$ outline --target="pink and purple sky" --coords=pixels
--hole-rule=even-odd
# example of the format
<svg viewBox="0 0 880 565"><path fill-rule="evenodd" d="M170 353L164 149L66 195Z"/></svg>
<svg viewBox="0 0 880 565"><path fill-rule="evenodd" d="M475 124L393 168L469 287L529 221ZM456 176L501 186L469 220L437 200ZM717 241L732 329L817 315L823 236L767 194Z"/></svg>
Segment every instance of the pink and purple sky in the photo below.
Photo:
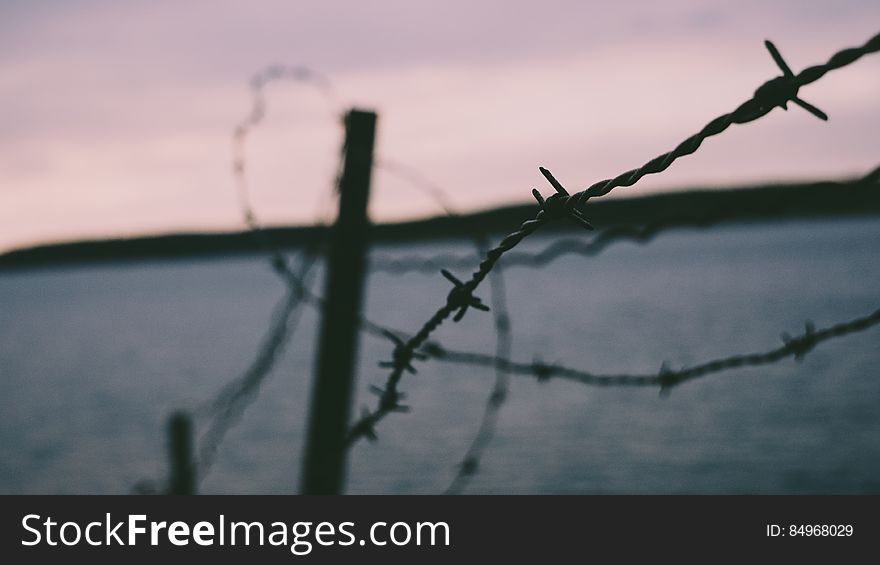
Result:
<svg viewBox="0 0 880 565"><path fill-rule="evenodd" d="M672 147L716 116L731 110L778 71L762 45L765 38L773 39L795 71L823 61L840 48L859 45L880 30L880 3L875 0L710 2L691 0L621 2L565 1L307 1L3 0L0 9L0 251L43 242L164 232L239 229L243 226L231 170L231 129L249 110L248 77L268 64L306 65L329 78L341 103L379 111L378 157L411 166L448 191L451 202L463 210L528 200L531 187L547 188L536 167L545 165L574 190L641 164ZM725 186L756 181L836 178L859 174L880 164L880 57L875 54L804 88L800 95L832 116L826 124L796 107L724 133L661 175L646 178L626 194L710 184ZM313 222L320 197L336 172L342 129L317 91L297 84L276 84L267 89L269 113L247 144L254 207L266 224ZM377 222L436 214L437 204L401 179L380 170L375 174L370 213Z"/></svg>

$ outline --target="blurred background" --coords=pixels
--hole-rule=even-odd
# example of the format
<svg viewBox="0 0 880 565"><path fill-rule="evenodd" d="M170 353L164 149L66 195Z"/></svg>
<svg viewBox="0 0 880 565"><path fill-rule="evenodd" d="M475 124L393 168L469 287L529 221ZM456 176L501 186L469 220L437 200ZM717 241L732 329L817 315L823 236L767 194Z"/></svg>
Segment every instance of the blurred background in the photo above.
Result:
<svg viewBox="0 0 880 565"><path fill-rule="evenodd" d="M0 6L0 254L47 244L185 233L212 234L245 231L247 208L266 226L308 226L334 218L328 198L339 170L343 112L356 105L379 113L369 213L376 224L525 204L533 186L551 194L537 166L547 166L569 189L581 189L669 151L716 116L731 111L779 72L762 43L772 38L795 72L869 39L880 29L880 5L871 1L609 2L199 2L4 1ZM250 369L272 329L286 288L259 251L179 256L170 248L164 257L13 264L0 272L0 493L115 493L161 490L168 471L166 419L176 409L207 417L212 398ZM515 378L467 493L877 493L880 489L877 328L820 346L803 360L709 376L658 399L657 389L591 388L574 383ZM822 327L868 314L878 307L877 209L858 205L826 215L820 198L806 215L724 223L709 230L669 229L644 247L622 242L596 257L565 256L539 270L509 267L504 274L514 360L563 364L602 374L655 374L664 361L674 369L733 354L769 350L781 345L780 332L801 333L807 318ZM609 200L679 192L853 179L879 165L880 57L873 55L831 73L800 93L832 117L826 124L796 107L726 131L665 171L608 195ZM428 361L401 383L413 412L388 417L376 444L361 442L350 452L349 493L436 493L448 487L481 424L494 370ZM270 364L198 481L200 493L293 493L298 485L320 313L304 305ZM445 299L449 284L435 272L389 273L374 268L366 282L364 316L382 325L413 334ZM440 230L430 236L377 241L370 260L451 253L476 257L472 237ZM494 316L471 312L458 325L441 327L436 339L451 348L495 354ZM360 347L356 407L375 404L368 387L383 384L392 343L365 333ZM290 80L259 81L260 70L274 64L310 68ZM536 253L563 236L550 232L528 239L522 249ZM482 226L493 244L527 215L502 230L495 222ZM317 261L312 289L323 292L323 262ZM246 166L247 193L235 173L236 155ZM598 210L588 216L600 231L610 226ZM253 76L264 104L256 120ZM478 291L487 304L494 290Z"/></svg>

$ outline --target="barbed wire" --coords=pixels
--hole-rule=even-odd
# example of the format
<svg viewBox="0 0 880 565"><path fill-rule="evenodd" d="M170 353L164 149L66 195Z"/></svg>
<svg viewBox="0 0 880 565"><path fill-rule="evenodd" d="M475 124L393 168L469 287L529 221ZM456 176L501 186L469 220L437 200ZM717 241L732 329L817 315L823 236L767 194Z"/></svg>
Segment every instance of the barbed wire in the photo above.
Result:
<svg viewBox="0 0 880 565"><path fill-rule="evenodd" d="M451 363L494 368L509 374L533 377L541 383L556 378L593 386L630 386L643 387L658 386L665 392L678 385L714 373L741 367L771 364L788 357L800 359L822 342L866 330L880 323L880 309L866 316L839 323L817 331L808 321L803 335L794 337L782 333L783 346L764 352L729 356L675 371L664 364L657 374L598 374L557 364L547 364L539 361L527 362L513 361L499 351L511 351L500 337L495 355L450 349L435 341L429 341L415 353L421 358ZM400 330L380 324L361 315L359 326L362 332L384 339L391 335L397 337L399 344L404 342L399 336L407 335ZM310 290L298 273L287 271L286 276L290 284L302 289L301 301L321 311L324 299ZM467 455L462 462L468 476L476 471L473 463L467 465ZM506 392L496 393L500 388L497 383L492 388L496 398L506 398ZM506 307L494 301L493 306L504 312ZM487 401L487 407L498 407L495 402ZM495 295L503 298L503 289Z"/></svg>
<svg viewBox="0 0 880 565"><path fill-rule="evenodd" d="M586 385L605 387L609 386L660 387L661 393L667 393L674 387L716 373L737 368L772 364L788 357L793 357L799 361L821 343L850 334L863 331L880 324L880 309L865 316L838 323L829 327L817 330L811 322L806 322L804 333L794 337L786 333L781 334L783 345L763 352L732 355L673 371L664 363L659 371L653 374L599 374L555 364L517 362L503 357L471 352L451 351L434 342L428 342L418 353L434 360L452 363L495 368L501 367L510 374L533 377L540 382L546 382L554 377Z"/></svg>
<svg viewBox="0 0 880 565"><path fill-rule="evenodd" d="M489 398L480 427L470 450L464 458L454 481L447 493L460 492L477 471L481 451L485 449L493 434L497 413L507 396L508 383L499 380L511 374L533 377L542 382L555 378L596 386L660 386L662 391L669 391L673 386L712 373L743 366L768 364L790 356L801 356L823 341L867 329L880 322L880 309L869 316L817 331L810 330L809 324L804 335L797 338L784 337L787 342L782 347L764 353L733 356L672 372L665 365L657 375L601 375L556 364L514 362L508 358L509 345L504 345L504 339L500 331L495 355L449 349L436 341L427 342L415 355L444 362L496 368L496 381ZM298 289L300 302L311 306L320 312L323 307L324 299L312 291L302 277L304 273L287 269L280 271L290 287ZM390 336L406 336L403 332L361 316L359 320L360 331L386 340ZM210 406L225 406L220 397L233 397L248 398L246 394L229 385ZM493 310L497 316L507 308L494 298ZM283 343L270 331L262 343ZM270 355L274 359L277 354L261 355L251 365L249 373L260 364L259 359ZM284 314L275 317L277 327L284 324ZM493 297L505 297L501 288L493 293ZM500 317L496 319L496 327L503 330L503 323ZM232 415L237 411L226 409Z"/></svg>
<svg viewBox="0 0 880 565"><path fill-rule="evenodd" d="M449 494L460 492L477 471L482 454L493 438L499 413L507 397L509 389L509 376L503 367L496 366L496 377L486 401L484 411L475 436L462 461L458 466L458 472L445 493ZM455 220L465 228L464 232L474 234L475 258L483 254L488 247L488 239L474 220L460 215L443 187L429 180L425 174L414 167L386 159L377 160L376 165L397 176L431 197L444 212L446 216ZM496 356L508 358L512 345L512 332L510 315L508 310L503 276L500 269L496 269L490 279L490 301L492 305L496 335ZM405 342L392 330L385 328L383 333L398 346ZM374 386L370 389L381 395L385 391L378 387ZM393 362L380 363L380 366L393 367ZM411 364L407 364L407 370L412 369Z"/></svg>
<svg viewBox="0 0 880 565"><path fill-rule="evenodd" d="M752 98L732 112L716 119L668 153L651 160L641 168L601 181L571 196L546 168L539 169L557 193L545 200L536 189L532 192L540 208L534 219L525 221L516 232L508 235L494 248L486 250L482 233L475 235L478 255L460 256L448 254L427 258L381 259L373 264L373 271L400 272L436 270L437 266L453 286L444 305L412 336L360 316L360 331L396 342L391 362L384 364L392 370L384 388L370 387L380 395L377 409L368 412L350 429L347 446L364 436L375 440L375 425L389 413L403 410L398 387L404 371L414 371L413 361L428 359L493 367L496 377L477 432L447 493L461 492L478 468L481 456L494 435L500 409L508 396L510 374L530 375L541 381L557 377L592 385L660 386L662 393L683 382L728 369L772 363L792 355L799 359L821 341L863 330L880 322L880 312L818 331L809 322L802 337L784 336L784 346L767 352L732 356L673 372L664 366L657 375L598 375L557 365L518 363L510 360L512 336L499 258L505 254L504 265L540 267L566 254L594 256L616 241L649 242L659 233L673 227L708 227L724 219L724 214L659 221L640 226L614 226L601 231L592 240L560 239L536 254L507 252L547 222L567 217L589 230L593 228L581 209L590 198L606 195L614 188L634 185L641 177L666 170L676 159L695 152L706 138L720 133L733 124L753 121L791 101L824 120L826 114L797 97L799 87L819 79L830 70L850 64L865 54L880 50L880 33L861 47L842 50L823 65L813 66L794 76L772 43L766 45L783 74L759 87ZM310 290L310 276L320 253L315 245L303 251L298 267L291 267L280 246L269 238L255 215L247 175L246 142L252 130L262 122L266 113L265 86L276 80L312 82L341 114L329 81L307 68L276 66L264 68L251 79L252 106L249 113L233 130L233 172L244 221L262 249L268 250L273 270L286 282L287 293L274 309L270 326L253 361L240 377L224 386L214 399L197 410L197 416L211 420L199 441L198 461L199 481L209 472L221 442L255 397L298 323L303 303L321 309L325 300ZM473 293L488 275L496 333L495 355L448 350L428 337L450 316L458 322L470 308L489 310ZM384 158L375 165L410 182L432 196L450 217L470 221L455 212L443 189L412 168ZM485 257L467 281L458 280L450 271L468 267L481 256ZM880 180L880 167L865 178Z"/></svg>
<svg viewBox="0 0 880 565"><path fill-rule="evenodd" d="M673 150L657 157L639 168L625 172L612 179L599 181L573 196L570 207L581 207L591 198L607 194L617 187L631 186L644 176L664 171L678 158L694 153L706 138L720 134L733 124L743 124L759 119L776 107L787 109L787 104L790 100L824 121L829 118L826 114L798 97L799 89L817 80L830 71L851 64L863 56L880 50L880 32L861 46L842 50L834 54L826 63L809 67L797 75L792 72L773 43L765 40L765 45L783 74L765 83L756 90L752 98L742 104L733 112L720 116L705 126L701 131L682 142Z"/></svg>
<svg viewBox="0 0 880 565"><path fill-rule="evenodd" d="M732 112L715 118L696 134L688 138L671 151L655 158L639 168L628 171L614 178L597 182L584 190L571 195L548 169L540 167L540 171L556 193L546 199L534 188L532 192L540 208L534 219L524 221L517 230L504 237L498 245L487 252L478 267L467 281L461 281L447 270L440 271L453 285L444 303L409 340L396 344L393 356L394 364L384 388L377 388L380 393L377 407L372 411L367 410L351 428L345 446L350 446L360 438L376 438L375 426L390 413L401 411L399 385L405 369L410 368L416 353L444 321L452 316L454 321L460 321L469 308L488 310L481 300L473 294L501 257L546 223L566 218L587 229L593 229L581 210L589 199L605 195L617 187L631 186L644 176L664 171L678 158L694 153L708 137L718 135L734 124L744 124L761 118L777 106L787 110L787 102L793 102L822 119L828 119L824 113L798 97L799 88L818 79L831 70L850 64L865 55L880 50L880 33L860 47L845 49L833 55L826 63L808 68L795 76L770 41L764 43L783 75L767 81L756 90L752 97Z"/></svg>

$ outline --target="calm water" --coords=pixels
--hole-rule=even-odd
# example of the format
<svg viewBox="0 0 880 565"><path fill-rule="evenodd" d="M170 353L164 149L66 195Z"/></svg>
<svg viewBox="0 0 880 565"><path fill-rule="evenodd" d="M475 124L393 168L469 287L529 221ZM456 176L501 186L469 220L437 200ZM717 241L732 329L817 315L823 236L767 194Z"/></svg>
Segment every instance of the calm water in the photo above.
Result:
<svg viewBox="0 0 880 565"><path fill-rule="evenodd" d="M164 424L172 409L197 407L248 366L283 288L259 257L39 270L0 276L0 493L126 493L141 479L161 480L166 472ZM468 493L880 493L879 328L859 334L823 344L799 363L789 359L770 367L727 372L679 387L666 399L652 389L590 388L557 380L541 384L516 376L494 440ZM776 347L781 331L800 332L807 318L820 327L866 314L880 306L880 219L726 227L704 232L670 231L645 248L622 242L596 258L566 257L541 270L514 268L505 271L514 333L514 358L527 362L538 358L598 372L656 372L664 360L676 368L717 357ZM428 362L403 382L413 413L393 416L381 424L379 444L360 444L352 451L349 491L357 493L437 493L447 486L475 430L494 376L491 370ZM298 478L315 343L316 314L307 309L284 355L239 424L229 434L201 490L213 493L277 493L294 491ZM442 301L448 288L441 276L372 274L367 295L368 314L381 323L413 331ZM491 316L473 312L457 325L443 325L436 338L451 348L492 352L494 345ZM388 358L389 344L366 336L361 347L358 406L375 400L365 390L385 377L375 362ZM381 254L469 250L467 243L380 247ZM536 236L527 247L540 248L551 240Z"/></svg>

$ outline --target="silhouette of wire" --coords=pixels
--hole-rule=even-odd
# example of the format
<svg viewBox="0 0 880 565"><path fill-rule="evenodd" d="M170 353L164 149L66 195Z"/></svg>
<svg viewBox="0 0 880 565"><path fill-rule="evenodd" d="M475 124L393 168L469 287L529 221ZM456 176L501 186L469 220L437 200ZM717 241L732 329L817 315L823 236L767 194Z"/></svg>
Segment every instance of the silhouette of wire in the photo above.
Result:
<svg viewBox="0 0 880 565"><path fill-rule="evenodd" d="M630 186L646 175L662 172L678 158L694 153L706 138L720 134L733 124L743 124L759 119L778 106L787 109L787 102L792 101L824 120L828 119L824 113L800 99L797 95L800 88L817 80L830 71L851 64L863 56L880 50L880 32L860 47L844 49L833 55L826 63L807 68L798 75L792 73L774 45L768 41L764 42L774 60L783 72L783 75L770 80L756 90L752 98L743 103L734 111L714 119L699 132L682 142L673 150L653 159L641 167L623 173L614 178L596 182L588 188L573 196L571 205L579 207L586 203L590 198L605 195L615 188Z"/></svg>
<svg viewBox="0 0 880 565"><path fill-rule="evenodd" d="M825 341L866 330L880 323L880 309L865 316L839 323L825 329L817 330L808 322L803 335L794 338L782 333L783 345L766 352L731 356L675 371L663 366L657 374L631 374L603 375L554 364L517 362L503 356L450 349L435 341L427 341L416 353L423 357L443 362L491 368L501 367L510 374L533 377L542 382L555 378L597 386L662 386L671 387L712 373L740 367L770 364L791 356L802 358L816 346ZM366 333L385 339L389 334L406 337L406 333L361 317L360 328ZM318 309L322 303L322 298L304 289L304 302Z"/></svg>
<svg viewBox="0 0 880 565"><path fill-rule="evenodd" d="M387 160L381 161L377 160L374 164L379 166L406 181L412 186L431 197L448 217L464 222L467 221L457 214L446 193L441 187L427 180L426 176L414 168ZM420 358L418 354L404 346L414 337L399 331L375 323L360 315L360 328L368 333L380 336L395 343L391 361L379 362L379 367L393 367L395 371L404 371L417 372L412 365L413 359ZM388 384L385 388L371 384L370 391L379 396L380 410L388 412L405 411L409 408L399 403L404 395L397 393L396 384ZM369 409L364 409L361 421L355 425L360 427L362 435L371 439L376 438ZM478 256L485 249L485 239L478 229L473 239ZM351 433L346 440L346 446L351 441ZM467 228L473 227L467 224Z"/></svg>
<svg viewBox="0 0 880 565"><path fill-rule="evenodd" d="M341 107L338 102L331 83L326 77L306 67L300 66L270 65L255 74L250 81L249 85L251 93L251 107L245 118L234 127L232 135L233 141L233 155L232 168L240 205L246 225L252 230L259 232L261 228L253 208L248 177L246 145L249 137L253 130L262 123L267 112L267 105L264 91L266 86L274 82L290 81L313 85L318 90L331 107L334 117L342 115Z"/></svg>
<svg viewBox="0 0 880 565"><path fill-rule="evenodd" d="M499 363L495 363L495 380L489 396L486 401L480 425L476 434L458 469L456 475L444 494L460 494L478 470L484 452L494 437L500 411L507 399L509 392L510 375L506 365ZM499 267L493 271L490 277L491 296L496 332L496 359L505 359L510 356L512 347L512 336L510 316L507 306L506 291L504 283L503 269Z"/></svg>
<svg viewBox="0 0 880 565"><path fill-rule="evenodd" d="M806 322L804 334L793 337L787 334L782 334L783 345L768 351L728 356L678 370L671 370L664 364L657 374L598 374L554 364L516 362L506 358L478 353L450 351L431 341L418 352L437 361L487 367L502 367L511 374L533 377L542 382L558 378L586 385L601 386L628 386L645 387L658 386L664 393L681 384L716 373L732 369L772 364L790 356L800 361L814 348L823 342L866 330L880 323L880 308L870 314L818 330L810 322Z"/></svg>
<svg viewBox="0 0 880 565"><path fill-rule="evenodd" d="M349 446L362 437L376 439L375 425L391 413L402 411L399 402L401 397L398 387L404 372L416 357L416 353L445 320L454 314L454 321L461 320L469 308L489 310L473 293L495 266L500 258L547 222L566 218L588 229L593 228L583 214L582 207L591 198L606 195L616 187L630 186L646 175L662 172L679 158L694 153L706 138L720 134L734 124L744 124L761 118L778 106L786 109L790 100L822 119L827 119L824 113L797 97L800 87L817 80L831 70L850 64L866 54L880 50L880 33L860 47L845 49L833 55L826 63L808 68L796 76L792 73L773 44L768 41L765 45L783 74L766 82L757 89L752 97L732 112L714 119L699 132L684 141L671 151L653 159L641 167L599 182L580 192L571 195L549 171L541 166L540 170L556 193L545 199L535 188L532 193L541 208L534 218L523 222L517 230L504 237L498 245L487 252L478 267L467 281L459 280L447 270L440 271L453 285L444 305L439 308L408 341L397 344L393 355L394 365L380 396L376 409L365 413L351 428L345 445Z"/></svg>
<svg viewBox="0 0 880 565"><path fill-rule="evenodd" d="M312 272L318 256L311 250L306 250L297 275L301 282L296 285L289 284L286 295L276 306L268 332L264 337L257 354L248 367L240 377L224 386L212 401L199 410L199 415L211 418L199 441L198 464L199 481L204 479L214 462L218 448L229 429L239 421L244 411L256 398L261 386L270 373L297 326Z"/></svg>

